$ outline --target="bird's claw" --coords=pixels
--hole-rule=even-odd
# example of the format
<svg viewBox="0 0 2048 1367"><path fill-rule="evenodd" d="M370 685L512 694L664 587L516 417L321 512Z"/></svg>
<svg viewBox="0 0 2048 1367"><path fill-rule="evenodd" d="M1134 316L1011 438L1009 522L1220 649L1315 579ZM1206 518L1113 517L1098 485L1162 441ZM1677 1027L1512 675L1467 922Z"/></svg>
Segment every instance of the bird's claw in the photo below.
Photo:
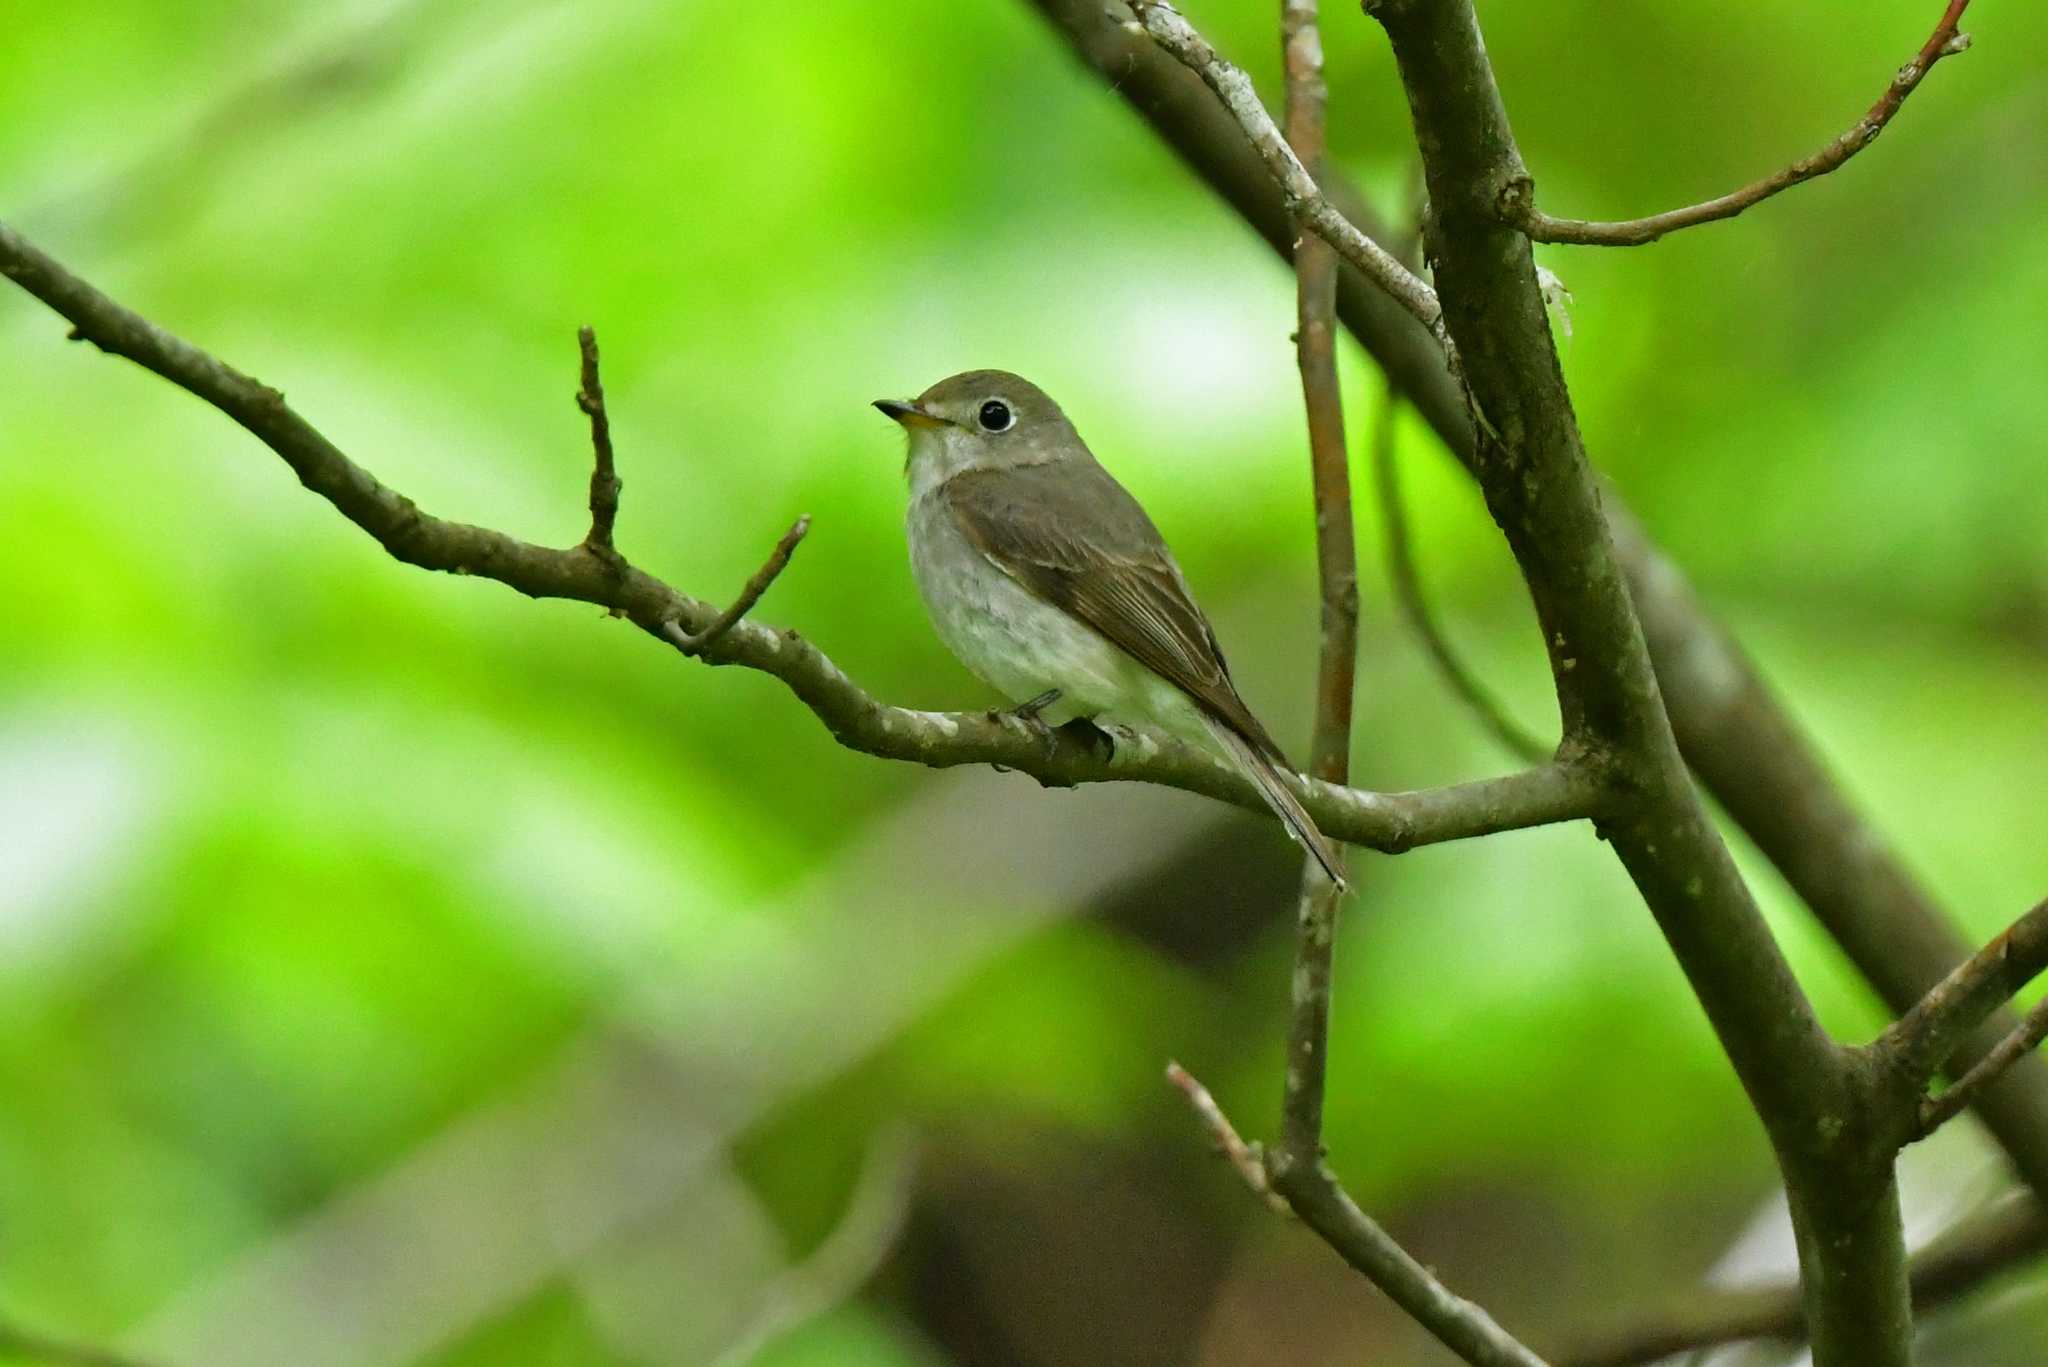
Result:
<svg viewBox="0 0 2048 1367"><path fill-rule="evenodd" d="M1009 710L991 709L985 713L987 720L998 725L1017 724L1036 737L1044 748L1048 759L1056 753L1058 741L1054 730L1035 713L1014 709ZM994 764L997 771L1007 771L1008 765Z"/></svg>
<svg viewBox="0 0 2048 1367"><path fill-rule="evenodd" d="M1061 689L1050 689L1006 711L992 710L988 715L991 720L999 723L1010 720L1020 723L1040 740L1049 760L1056 753L1058 741L1053 729L1043 720L1041 713L1061 697Z"/></svg>

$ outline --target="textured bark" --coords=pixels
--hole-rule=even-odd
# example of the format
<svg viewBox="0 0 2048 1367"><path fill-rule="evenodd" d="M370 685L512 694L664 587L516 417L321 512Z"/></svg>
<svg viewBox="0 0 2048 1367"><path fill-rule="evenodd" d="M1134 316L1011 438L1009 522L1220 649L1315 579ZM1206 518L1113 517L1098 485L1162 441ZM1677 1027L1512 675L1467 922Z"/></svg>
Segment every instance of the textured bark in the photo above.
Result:
<svg viewBox="0 0 2048 1367"><path fill-rule="evenodd" d="M1730 817L1774 865L1895 1013L1904 1011L1971 952L1967 941L1879 832L1856 812L1806 735L1724 629L1706 612L1675 565L1653 544L1612 488L1601 497L1617 558L1636 606L1669 718L1684 757ZM1117 11L1098 0L1030 0L1071 47L1275 252L1289 259L1294 231L1284 197L1231 118L1178 61L1121 25ZM1466 469L1476 471L1478 450L1466 407L1435 340L1409 313L1352 268L1339 271L1336 314ZM1974 1098L1975 1110L2035 1191L2048 1193L2048 1061L2029 1055ZM1326 175L1322 193L1348 219L1385 243L1393 240L1341 176ZM1968 1039L1954 1061L1959 1069L1973 1064L2017 1023L2004 1011Z"/></svg>
<svg viewBox="0 0 2048 1367"><path fill-rule="evenodd" d="M1427 245L1479 432L1472 468L1529 588L1555 680L1567 751L1582 748L1611 776L1613 800L1600 826L1668 940L1772 1140L1792 1201L1816 1367L1904 1367L1910 1360L1910 1310L1892 1156L1879 1070L1837 1046L1820 1027L1696 792L1667 719L1644 635L1616 557L1559 364L1528 238L1498 215L1504 193L1528 181L1469 0L1384 0L1367 6L1390 36L1422 152L1431 208Z"/></svg>

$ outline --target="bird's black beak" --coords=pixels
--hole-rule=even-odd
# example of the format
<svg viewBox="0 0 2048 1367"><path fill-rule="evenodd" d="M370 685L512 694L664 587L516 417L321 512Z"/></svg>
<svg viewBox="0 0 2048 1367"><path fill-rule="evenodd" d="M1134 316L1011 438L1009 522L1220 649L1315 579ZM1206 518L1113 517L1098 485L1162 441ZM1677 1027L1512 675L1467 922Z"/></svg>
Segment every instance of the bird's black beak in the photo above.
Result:
<svg viewBox="0 0 2048 1367"><path fill-rule="evenodd" d="M874 401L873 406L884 414L904 427L933 427L944 425L945 420L930 413L916 402L885 399Z"/></svg>

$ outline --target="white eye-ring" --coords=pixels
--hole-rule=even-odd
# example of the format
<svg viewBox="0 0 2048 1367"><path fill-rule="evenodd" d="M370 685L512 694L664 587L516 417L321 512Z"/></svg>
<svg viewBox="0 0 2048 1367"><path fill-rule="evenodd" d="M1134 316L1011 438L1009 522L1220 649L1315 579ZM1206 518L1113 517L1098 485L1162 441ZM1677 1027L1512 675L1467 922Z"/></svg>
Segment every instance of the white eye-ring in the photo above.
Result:
<svg viewBox="0 0 2048 1367"><path fill-rule="evenodd" d="M977 416L978 423L986 432L999 433L1007 430L1015 425L1015 416L1009 405L999 399L992 398L987 400L980 406Z"/></svg>

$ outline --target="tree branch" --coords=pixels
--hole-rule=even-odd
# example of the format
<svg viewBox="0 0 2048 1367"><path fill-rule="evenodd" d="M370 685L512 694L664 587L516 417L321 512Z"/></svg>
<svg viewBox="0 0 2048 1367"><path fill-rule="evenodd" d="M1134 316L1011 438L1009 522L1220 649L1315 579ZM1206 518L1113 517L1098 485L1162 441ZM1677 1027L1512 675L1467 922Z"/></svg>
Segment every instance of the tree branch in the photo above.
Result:
<svg viewBox="0 0 2048 1367"><path fill-rule="evenodd" d="M1353 1202L1326 1164L1290 1166L1274 1177L1275 1184L1297 1216L1352 1266L1362 1272L1393 1301L1472 1367L1545 1367L1544 1360L1500 1327L1483 1308L1452 1293Z"/></svg>
<svg viewBox="0 0 2048 1367"><path fill-rule="evenodd" d="M1850 803L1807 737L1743 651L1699 601L1680 570L1651 542L1615 490L1607 488L1600 502L1650 650L1662 698L1688 764L1896 1012L1906 1011L1946 972L1972 949L1879 832ZM1298 231L1279 188L1231 115L1214 98L1202 98L1200 78L1097 0L1030 0L1081 59L1283 258L1289 260ZM1462 395L1433 336L1385 293L1348 265L1339 271L1337 315L1456 458L1477 477L1481 456ZM1976 1097L1977 1112L2031 1186L2048 1193L2048 1061L2027 1055ZM1347 219L1389 242L1360 195L1340 176L1326 171L1321 190ZM1994 1045L2012 1022L2008 1019L1969 1038L1956 1061L1973 1061Z"/></svg>
<svg viewBox="0 0 2048 1367"><path fill-rule="evenodd" d="M1295 342L1310 448L1320 603L1320 638L1316 708L1310 770L1319 779L1343 784L1348 778L1358 633L1358 595L1354 524L1342 406L1335 356L1334 295L1338 262L1332 245L1313 233L1304 233L1296 244L1297 319ZM1313 868L1305 861L1300 897L1280 1135L1281 1158L1290 1163L1320 1162L1334 944L1342 887ZM1281 0L1281 41L1286 80L1286 144L1311 176L1319 175L1324 157L1326 102L1317 0Z"/></svg>
<svg viewBox="0 0 2048 1367"><path fill-rule="evenodd" d="M1168 1079L1186 1095L1203 1124L1233 1167L1262 1198L1270 1198L1268 1178L1292 1211L1355 1269L1365 1274L1391 1300L1472 1367L1546 1367L1544 1361L1497 1324L1484 1309L1455 1295L1352 1202L1323 1164L1262 1166L1256 1149L1245 1142L1205 1087L1176 1064L1169 1064Z"/></svg>
<svg viewBox="0 0 2048 1367"><path fill-rule="evenodd" d="M599 370L599 351L594 329L586 325L578 330L580 358L580 385L576 396L579 407L589 418L594 456L589 492L590 528L583 545L602 559L614 555L614 528L622 486L617 476L606 408Z"/></svg>
<svg viewBox="0 0 2048 1367"><path fill-rule="evenodd" d="M701 656L754 607L767 589L786 567L797 546L807 534L811 523L810 515L801 515L782 536L764 563L747 582L740 593L724 611L700 632L689 633L673 622L663 623L663 634L687 656Z"/></svg>
<svg viewBox="0 0 2048 1367"><path fill-rule="evenodd" d="M1262 1154L1257 1146L1244 1140L1206 1087L1175 1061L1169 1061L1166 1070L1167 1081L1181 1092L1223 1157L1258 1198L1277 1214L1292 1213L1285 1200L1272 1190L1267 1177Z"/></svg>
<svg viewBox="0 0 2048 1367"><path fill-rule="evenodd" d="M1549 649L1568 753L1585 754L1606 773L1614 801L1601 825L1666 935L1772 1139L1788 1183L1818 1364L1903 1367L1910 1350L1910 1318L1891 1137L1860 1121L1880 1109L1881 1082L1825 1034L1692 787L1661 703L1639 622L1621 578L1549 331L1547 310L1526 238L1498 224L1494 205L1503 187L1526 178L1469 0L1367 0L1391 38L1424 158L1433 212L1431 240L1442 304L1471 412L1490 414L1475 450L1474 472L1521 568ZM1311 1171L1290 1166L1274 1180L1306 1220L1313 1190L1294 1193L1280 1178L1309 1182Z"/></svg>
<svg viewBox="0 0 2048 1367"><path fill-rule="evenodd" d="M1801 1288L1795 1283L1749 1289L1697 1291L1608 1336L1556 1355L1560 1367L1641 1367L1683 1354L1749 1339L1797 1340L1803 1336ZM1909 1263L1909 1276L1913 1308L1922 1314L1967 1295L1992 1277L2048 1250L2048 1213L2030 1192L2014 1192L1966 1219L1922 1249Z"/></svg>
<svg viewBox="0 0 2048 1367"><path fill-rule="evenodd" d="M559 598L601 605L662 640L670 623L695 634L707 631L724 614L626 563L599 557L583 546L557 549L527 543L500 532L431 516L357 465L289 407L279 393L118 305L0 223L0 271L70 321L77 336L141 365L221 410L275 451L306 486L379 542L392 557L420 568L495 580L533 598ZM1099 781L1138 781L1185 789L1257 811L1268 810L1249 782L1199 748L1155 732L1139 731L1107 760L1083 741L1057 734L1052 741L1015 719L968 713L929 712L886 706L861 689L824 654L793 631L737 620L702 649L707 664L743 666L778 678L814 713L840 743L864 753L938 767L987 763L1019 770L1052 787ZM1332 838L1393 853L1424 844L1589 817L1595 788L1576 765L1555 763L1505 777L1411 793L1385 794L1307 780L1296 787L1317 825Z"/></svg>
<svg viewBox="0 0 2048 1367"><path fill-rule="evenodd" d="M1447 346L1438 300L1431 288L1330 203L1265 108L1247 74L1219 56L1215 50L1166 0L1129 0L1145 32L1203 80L1227 108L1267 167L1285 198L1288 212L1303 226L1319 236Z"/></svg>
<svg viewBox="0 0 2048 1367"><path fill-rule="evenodd" d="M1651 546L1642 529L1610 490L1603 501L1624 563L1631 563L1630 592L1642 616L1664 695L1688 762L1897 1015L1907 1012L1974 948L1845 796L1802 732L1738 645L1707 616L1682 573ZM2032 1188L2048 1193L2048 1060L2024 1056L1973 1099L1980 1117ZM2015 1023L2002 1011L1962 1042L1952 1064L1966 1067L1983 1057Z"/></svg>
<svg viewBox="0 0 2048 1367"><path fill-rule="evenodd" d="M1607 488L1600 501L1649 647L1662 697L1687 762L1896 1012L1906 1011L1971 949L1880 833L1854 809L1804 733L1737 643L1709 614L1677 567L1651 542L1615 491ZM1282 193L1230 114L1215 100L1199 98L1198 78L1094 0L1030 0L1079 57L1285 260L1297 233ZM1339 272L1337 315L1473 477L1484 479L1486 463L1458 386L1430 334L1372 283L1348 267ZM1985 1124L2035 1190L2048 1193L2048 1061L2028 1054L1974 1099ZM1349 219L1388 241L1355 189L1333 172L1324 177L1322 191ZM1970 1037L1954 1062L1972 1061L1996 1044L2010 1022ZM1870 1208L1879 1226L1887 1223L1882 1199Z"/></svg>
<svg viewBox="0 0 2048 1367"><path fill-rule="evenodd" d="M1921 1105L1916 1139L1924 1139L1971 1104L1979 1092L1996 1081L2013 1065L2036 1050L2048 1036L2048 997L2038 1002L2004 1038L1951 1085L1935 1097L1924 1099Z"/></svg>
<svg viewBox="0 0 2048 1367"><path fill-rule="evenodd" d="M1644 892L1760 1108L1790 1118L1816 1104L1807 1087L1837 1070L1834 1053L1693 791L1665 721L1655 679L1600 516L1600 495L1582 448L1529 252L1490 218L1487 187L1518 174L1521 166L1468 0L1435 3L1375 6L1391 37L1425 154L1436 230L1432 237L1448 319L1466 357L1467 374L1509 445L1483 449L1476 463L1488 504L1517 557L1541 622L1564 718L1567 747L1589 748L1621 768L1628 795L1604 827Z"/></svg>
<svg viewBox="0 0 2048 1367"><path fill-rule="evenodd" d="M1568 752L1583 748L1611 767L1616 799L1601 827L1667 939L1773 1143L1790 1199L1817 1367L1905 1367L1910 1355L1910 1318L1891 1134L1872 1118L1897 1114L1896 1097L1823 1031L1692 785L1668 720L1629 590L1621 576L1552 338L1546 305L1526 236L1498 222L1500 190L1527 178L1470 0L1367 0L1366 10L1388 31L1423 155L1432 211L1428 237L1439 294L1473 402L1493 423L1478 441L1474 472L1527 582L1550 656Z"/></svg>
<svg viewBox="0 0 2048 1367"><path fill-rule="evenodd" d="M1920 1002L1885 1030L1869 1048L1873 1054L1921 1087L1953 1056L1962 1041L2048 965L2048 900L2042 901L1928 992ZM2025 1050L2016 1048L2000 1067L2007 1066Z"/></svg>
<svg viewBox="0 0 2048 1367"><path fill-rule="evenodd" d="M1680 229L1734 217L1750 207L1795 186L1837 170L1875 140L1936 63L1969 48L1970 38L1956 29L1970 0L1950 0L1936 28L1915 56L1901 67L1884 93L1856 124L1818 151L1769 176L1715 199L1639 219L1605 222L1553 218L1535 208L1532 182L1525 178L1504 187L1499 207L1504 220L1539 242L1622 247L1644 245Z"/></svg>

